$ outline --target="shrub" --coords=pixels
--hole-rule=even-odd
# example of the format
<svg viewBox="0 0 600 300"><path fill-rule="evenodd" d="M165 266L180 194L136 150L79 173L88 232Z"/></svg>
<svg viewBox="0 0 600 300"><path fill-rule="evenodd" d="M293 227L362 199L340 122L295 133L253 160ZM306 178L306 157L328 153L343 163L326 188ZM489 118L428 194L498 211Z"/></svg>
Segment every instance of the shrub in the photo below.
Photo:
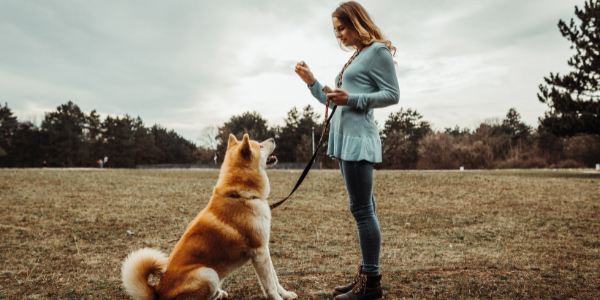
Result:
<svg viewBox="0 0 600 300"><path fill-rule="evenodd" d="M417 169L457 169L460 162L456 160L456 155L454 149L454 138L447 134L437 132L439 133L432 133L423 138L419 143L418 154L419 152L419 159L417 165Z"/></svg>
<svg viewBox="0 0 600 300"><path fill-rule="evenodd" d="M584 164L573 159L568 159L560 161L554 165L552 166L555 168L562 168L560 169L567 168L584 168L585 166Z"/></svg>
<svg viewBox="0 0 600 300"><path fill-rule="evenodd" d="M466 168L473 169L481 169L492 168L494 165L494 157L493 149L482 141L476 141L472 143L464 142L458 145L457 146L454 151L458 162Z"/></svg>
<svg viewBox="0 0 600 300"><path fill-rule="evenodd" d="M600 163L600 136L594 135L580 135L572 137L568 140L566 145L564 149L564 154L567 159L579 162L581 165L589 167L593 166L597 163Z"/></svg>
<svg viewBox="0 0 600 300"><path fill-rule="evenodd" d="M548 166L548 162L544 158L538 157L533 157L525 156L518 158L512 158L502 161L496 163L496 168L501 169L528 169L545 168Z"/></svg>

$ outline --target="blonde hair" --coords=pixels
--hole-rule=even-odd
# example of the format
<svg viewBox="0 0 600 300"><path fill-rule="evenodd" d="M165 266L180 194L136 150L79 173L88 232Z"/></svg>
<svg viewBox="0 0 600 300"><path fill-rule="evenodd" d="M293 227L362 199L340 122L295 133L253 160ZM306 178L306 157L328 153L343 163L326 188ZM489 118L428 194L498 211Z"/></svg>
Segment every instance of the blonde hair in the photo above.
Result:
<svg viewBox="0 0 600 300"><path fill-rule="evenodd" d="M375 42L379 42L385 45L393 55L391 56L395 56L396 49L391 42L384 37L379 28L375 25L370 16L363 6L354 1L349 1L340 4L332 14L332 18L335 17L345 26L354 29L359 35L362 41L363 45L370 45ZM345 49L340 40L338 39L341 48Z"/></svg>

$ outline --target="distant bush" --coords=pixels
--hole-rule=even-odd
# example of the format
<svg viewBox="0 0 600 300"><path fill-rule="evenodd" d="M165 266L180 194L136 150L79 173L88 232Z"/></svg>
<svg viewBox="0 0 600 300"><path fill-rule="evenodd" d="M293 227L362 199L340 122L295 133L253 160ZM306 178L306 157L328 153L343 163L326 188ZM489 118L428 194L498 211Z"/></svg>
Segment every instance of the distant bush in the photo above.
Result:
<svg viewBox="0 0 600 300"><path fill-rule="evenodd" d="M554 168L566 169L567 168L584 168L585 166L584 164L573 159L566 159L568 160L563 160L551 166Z"/></svg>
<svg viewBox="0 0 600 300"><path fill-rule="evenodd" d="M460 140L447 133L438 132L429 134L419 142L419 159L417 165L417 169L457 169L461 166L470 169L481 169L492 168L494 165L494 156L493 149L488 145L481 141L470 141L467 139Z"/></svg>
<svg viewBox="0 0 600 300"><path fill-rule="evenodd" d="M459 166L459 162L456 158L456 154L454 142L454 138L446 133L441 133L432 133L423 138L419 143L419 149L418 147L419 157L417 165L417 169L457 169Z"/></svg>
<svg viewBox="0 0 600 300"><path fill-rule="evenodd" d="M482 141L477 140L471 143L464 143L458 146L456 150L457 155L457 159L465 168L474 169L488 169L494 167L494 161L495 155L492 147Z"/></svg>
<svg viewBox="0 0 600 300"><path fill-rule="evenodd" d="M564 149L564 156L569 160L577 161L584 167L590 167L595 166L596 163L600 163L600 136L596 135L579 135L573 137L568 140Z"/></svg>
<svg viewBox="0 0 600 300"><path fill-rule="evenodd" d="M515 158L511 158L504 161L497 162L495 167L499 169L535 169L544 168L548 167L548 163L546 159L539 157L532 157L524 156L526 157Z"/></svg>

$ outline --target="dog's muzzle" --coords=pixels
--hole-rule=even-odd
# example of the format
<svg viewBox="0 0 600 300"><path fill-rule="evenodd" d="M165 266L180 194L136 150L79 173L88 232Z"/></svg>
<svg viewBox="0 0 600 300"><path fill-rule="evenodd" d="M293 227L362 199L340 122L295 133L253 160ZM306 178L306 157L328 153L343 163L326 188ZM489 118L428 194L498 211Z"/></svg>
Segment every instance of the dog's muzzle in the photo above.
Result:
<svg viewBox="0 0 600 300"><path fill-rule="evenodd" d="M272 155L267 158L266 164L267 166L271 166L277 163L277 161L278 161L276 156Z"/></svg>

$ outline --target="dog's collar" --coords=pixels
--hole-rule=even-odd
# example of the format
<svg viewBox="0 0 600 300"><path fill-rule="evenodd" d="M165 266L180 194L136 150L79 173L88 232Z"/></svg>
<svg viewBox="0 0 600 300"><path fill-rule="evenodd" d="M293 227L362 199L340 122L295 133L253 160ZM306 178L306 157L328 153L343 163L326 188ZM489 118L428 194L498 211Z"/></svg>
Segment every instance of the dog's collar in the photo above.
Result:
<svg viewBox="0 0 600 300"><path fill-rule="evenodd" d="M225 195L229 198L233 198L237 199L239 198L243 198L242 196L237 193L230 193L232 194Z"/></svg>
<svg viewBox="0 0 600 300"><path fill-rule="evenodd" d="M260 197L254 196L255 195L248 197L242 196L236 192L232 192L225 195L225 197L229 198L238 199L247 199L251 200L256 199L260 199Z"/></svg>

